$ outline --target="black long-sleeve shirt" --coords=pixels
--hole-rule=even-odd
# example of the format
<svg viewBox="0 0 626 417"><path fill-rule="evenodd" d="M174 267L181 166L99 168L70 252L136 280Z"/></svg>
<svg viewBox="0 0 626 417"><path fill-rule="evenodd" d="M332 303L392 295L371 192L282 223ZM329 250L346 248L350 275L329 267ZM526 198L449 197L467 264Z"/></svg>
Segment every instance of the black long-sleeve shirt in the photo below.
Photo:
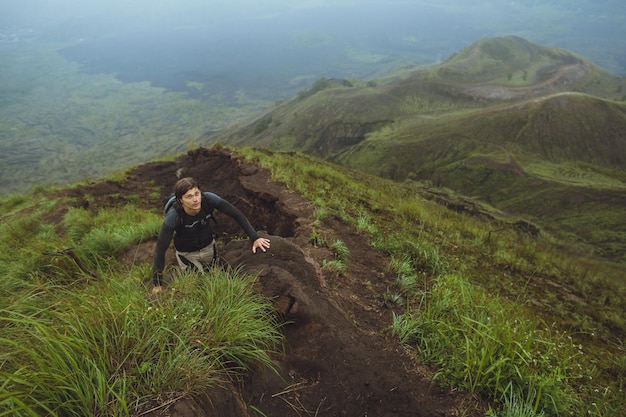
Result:
<svg viewBox="0 0 626 417"><path fill-rule="evenodd" d="M213 193L203 191L202 202L202 208L197 216L191 216L174 208L170 209L166 214L160 230L154 254L152 268L152 277L155 285L160 285L165 262L165 254L173 238L176 250L187 252L197 251L205 247L213 241L213 232L209 224L210 216L214 209L221 211L234 219L249 237L252 242L258 239L258 235L244 214L226 200Z"/></svg>

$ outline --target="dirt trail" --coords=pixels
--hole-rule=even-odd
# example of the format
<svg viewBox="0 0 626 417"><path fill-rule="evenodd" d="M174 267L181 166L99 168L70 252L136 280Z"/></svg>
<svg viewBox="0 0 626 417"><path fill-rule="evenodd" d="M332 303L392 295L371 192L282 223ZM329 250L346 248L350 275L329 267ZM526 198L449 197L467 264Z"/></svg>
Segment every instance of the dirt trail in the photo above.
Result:
<svg viewBox="0 0 626 417"><path fill-rule="evenodd" d="M222 259L232 265L242 265L245 270L258 275L258 289L271 299L286 322L283 328L285 339L284 352L274 357L279 374L259 370L205 398L188 398L153 416L191 417L258 416L278 417L303 416L356 416L395 417L482 415L475 402L469 396L455 392L444 392L430 382L426 368L420 366L396 340L384 331L390 325L391 307L385 304L383 295L395 278L387 269L388 259L368 246L365 238L337 219L327 219L321 230L329 239L340 239L350 251L348 271L340 276L324 273L321 267L323 259L333 259L329 249L312 247L308 241L312 228L312 207L298 195L271 181L267 172L223 150L199 149L172 162L156 162L143 165L130 172L124 182L95 184L92 190L81 190L97 196L95 204L109 204L126 189L136 192L152 181L162 187L163 195L168 195L179 175L196 177L204 189L226 198L246 214L255 228L272 239L272 247L267 253L252 254L247 241L230 239L241 231L230 218L217 214ZM132 250L132 262L150 262L154 240ZM145 197L146 208L156 208L160 202Z"/></svg>

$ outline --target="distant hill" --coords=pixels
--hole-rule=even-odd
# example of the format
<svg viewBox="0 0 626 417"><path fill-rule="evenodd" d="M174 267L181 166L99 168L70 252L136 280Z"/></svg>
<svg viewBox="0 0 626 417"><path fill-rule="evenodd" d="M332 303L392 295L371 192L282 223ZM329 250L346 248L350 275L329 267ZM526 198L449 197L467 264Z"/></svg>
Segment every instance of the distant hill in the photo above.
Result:
<svg viewBox="0 0 626 417"><path fill-rule="evenodd" d="M310 89L279 105L261 117L206 138L228 144L269 147L274 149L303 151L359 170L400 181L413 181L421 187L449 190L528 221L617 262L626 262L626 227L622 220L626 212L626 79L612 75L585 58L564 50L533 44L517 37L480 39L435 67L405 68L385 78L367 83L357 81L320 79Z"/></svg>

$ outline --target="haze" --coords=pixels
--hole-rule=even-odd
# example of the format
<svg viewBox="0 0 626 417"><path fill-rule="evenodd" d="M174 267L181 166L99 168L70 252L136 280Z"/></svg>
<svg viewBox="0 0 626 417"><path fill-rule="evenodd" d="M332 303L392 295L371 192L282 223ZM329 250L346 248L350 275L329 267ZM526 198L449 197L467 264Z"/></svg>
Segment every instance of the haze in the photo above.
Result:
<svg viewBox="0 0 626 417"><path fill-rule="evenodd" d="M0 22L1 39L6 43L55 41L67 45L61 50L66 59L80 63L84 71L90 73L115 73L122 82L150 81L153 85L193 93L187 86L190 81L215 85L214 90L228 97L242 87L266 99L290 96L321 76L344 78L373 78L406 63L428 64L440 61L482 37L516 35L537 43L569 49L587 57L616 74L626 74L626 7L622 1L552 1L520 0L507 2L466 0L430 1L338 1L311 0L293 1L280 0L258 1L251 0L213 1L188 0L132 1L27 0L8 2L4 0Z"/></svg>
<svg viewBox="0 0 626 417"><path fill-rule="evenodd" d="M322 77L355 80L374 80L404 66L437 64L482 37L515 35L539 44L567 49L586 57L614 73L626 75L626 6L623 0L510 0L506 1L466 0L412 1L296 0L0 0L0 192L15 191L37 184L61 184L102 175L161 156L182 151L208 133L227 128L305 90Z"/></svg>

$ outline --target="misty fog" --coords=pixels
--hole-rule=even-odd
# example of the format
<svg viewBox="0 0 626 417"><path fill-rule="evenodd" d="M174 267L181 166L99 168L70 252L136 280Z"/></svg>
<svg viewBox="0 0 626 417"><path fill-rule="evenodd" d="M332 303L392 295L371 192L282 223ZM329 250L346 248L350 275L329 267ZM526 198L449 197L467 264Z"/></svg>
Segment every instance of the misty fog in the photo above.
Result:
<svg viewBox="0 0 626 417"><path fill-rule="evenodd" d="M27 47L28 43L54 42L66 59L77 62L86 73L112 73L123 82L148 81L155 86L185 92L202 100L215 95L227 99L240 89L265 99L285 98L306 87L320 77L373 79L403 64L426 64L439 62L482 37L516 35L537 43L569 49L587 57L616 74L626 74L626 4L622 1L548 1L528 0L506 1L451 0L437 1L404 1L236 0L228 1L176 0L138 1L24 0L19 2L3 0L0 21L0 48ZM189 81L211 86L202 93L189 86Z"/></svg>

